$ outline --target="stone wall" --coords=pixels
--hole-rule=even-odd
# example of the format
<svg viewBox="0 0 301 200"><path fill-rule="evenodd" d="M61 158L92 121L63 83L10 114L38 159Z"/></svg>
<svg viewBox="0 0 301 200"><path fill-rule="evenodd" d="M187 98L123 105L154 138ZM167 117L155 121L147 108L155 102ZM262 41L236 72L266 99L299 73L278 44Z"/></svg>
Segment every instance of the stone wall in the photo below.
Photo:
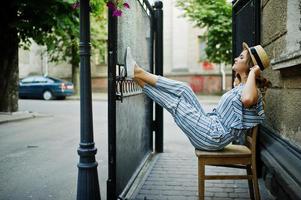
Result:
<svg viewBox="0 0 301 200"><path fill-rule="evenodd" d="M292 56L301 50L301 21L300 8L301 4L299 0L263 0L262 4L261 44L263 45L271 59L272 67L266 70L263 74L266 77L271 81L272 87L267 91L266 98L267 105L266 103L267 122L284 138L295 144L299 147L301 147L301 125L300 121L301 117L301 55Z"/></svg>
<svg viewBox="0 0 301 200"><path fill-rule="evenodd" d="M301 176L299 172L301 165L301 125L300 121L301 117L301 9L301 0L261 0L261 44L266 50L271 59L271 67L265 70L263 75L271 81L272 85L267 91L266 96L266 119L260 132L260 155L262 163L262 174L267 187L277 199L301 199Z"/></svg>

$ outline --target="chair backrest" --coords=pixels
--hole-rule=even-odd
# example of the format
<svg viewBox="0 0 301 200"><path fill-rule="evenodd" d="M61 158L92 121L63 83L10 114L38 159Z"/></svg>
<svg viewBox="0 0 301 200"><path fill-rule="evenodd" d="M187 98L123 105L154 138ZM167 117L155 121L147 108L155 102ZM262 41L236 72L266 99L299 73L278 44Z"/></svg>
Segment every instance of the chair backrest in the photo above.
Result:
<svg viewBox="0 0 301 200"><path fill-rule="evenodd" d="M248 131L246 135L245 145L251 150L252 154L256 152L256 146L258 131L258 125L254 127L249 130Z"/></svg>

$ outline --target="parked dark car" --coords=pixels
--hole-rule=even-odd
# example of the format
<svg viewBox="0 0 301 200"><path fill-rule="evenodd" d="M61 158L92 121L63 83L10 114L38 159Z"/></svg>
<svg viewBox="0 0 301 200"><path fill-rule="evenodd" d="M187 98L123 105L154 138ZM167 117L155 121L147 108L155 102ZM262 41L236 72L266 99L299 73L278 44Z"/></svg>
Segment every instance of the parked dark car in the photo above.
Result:
<svg viewBox="0 0 301 200"><path fill-rule="evenodd" d="M52 77L48 76L29 76L19 81L19 98L42 98L46 100L49 100L57 98L58 99L65 99L66 96L71 96L74 92L74 87L72 83L71 82Z"/></svg>

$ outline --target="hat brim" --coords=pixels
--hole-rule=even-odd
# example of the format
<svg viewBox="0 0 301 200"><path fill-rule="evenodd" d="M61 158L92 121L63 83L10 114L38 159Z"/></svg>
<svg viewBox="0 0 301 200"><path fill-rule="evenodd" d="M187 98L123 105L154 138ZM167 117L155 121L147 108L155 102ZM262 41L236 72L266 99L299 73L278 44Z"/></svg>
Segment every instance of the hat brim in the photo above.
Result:
<svg viewBox="0 0 301 200"><path fill-rule="evenodd" d="M245 49L249 51L249 47L247 43L243 42L242 45L243 49Z"/></svg>
<svg viewBox="0 0 301 200"><path fill-rule="evenodd" d="M251 56L251 57L253 64L253 65L257 65L256 59L255 58L251 52L251 51L247 43L243 42L242 45L243 49L248 51L250 56Z"/></svg>

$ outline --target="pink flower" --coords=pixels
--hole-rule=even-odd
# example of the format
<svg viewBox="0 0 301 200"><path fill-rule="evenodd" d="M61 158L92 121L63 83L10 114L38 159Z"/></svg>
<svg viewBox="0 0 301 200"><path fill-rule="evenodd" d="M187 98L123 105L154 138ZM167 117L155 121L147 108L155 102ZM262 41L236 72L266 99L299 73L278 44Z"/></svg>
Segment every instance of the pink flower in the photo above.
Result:
<svg viewBox="0 0 301 200"><path fill-rule="evenodd" d="M108 0L107 4L106 4L109 9L113 11L113 12L112 16L116 16L117 17L122 15L122 9L125 8L129 9L130 8L129 4L125 2L124 4L124 0Z"/></svg>
<svg viewBox="0 0 301 200"><path fill-rule="evenodd" d="M107 6L109 9L116 10L116 7L114 3L110 1L108 3L107 1Z"/></svg>
<svg viewBox="0 0 301 200"><path fill-rule="evenodd" d="M124 3L124 5L123 3L124 7L129 9L130 7L128 3Z"/></svg>
<svg viewBox="0 0 301 200"><path fill-rule="evenodd" d="M117 16L117 17L122 15L122 11L117 9L115 10L114 11L112 16Z"/></svg>

